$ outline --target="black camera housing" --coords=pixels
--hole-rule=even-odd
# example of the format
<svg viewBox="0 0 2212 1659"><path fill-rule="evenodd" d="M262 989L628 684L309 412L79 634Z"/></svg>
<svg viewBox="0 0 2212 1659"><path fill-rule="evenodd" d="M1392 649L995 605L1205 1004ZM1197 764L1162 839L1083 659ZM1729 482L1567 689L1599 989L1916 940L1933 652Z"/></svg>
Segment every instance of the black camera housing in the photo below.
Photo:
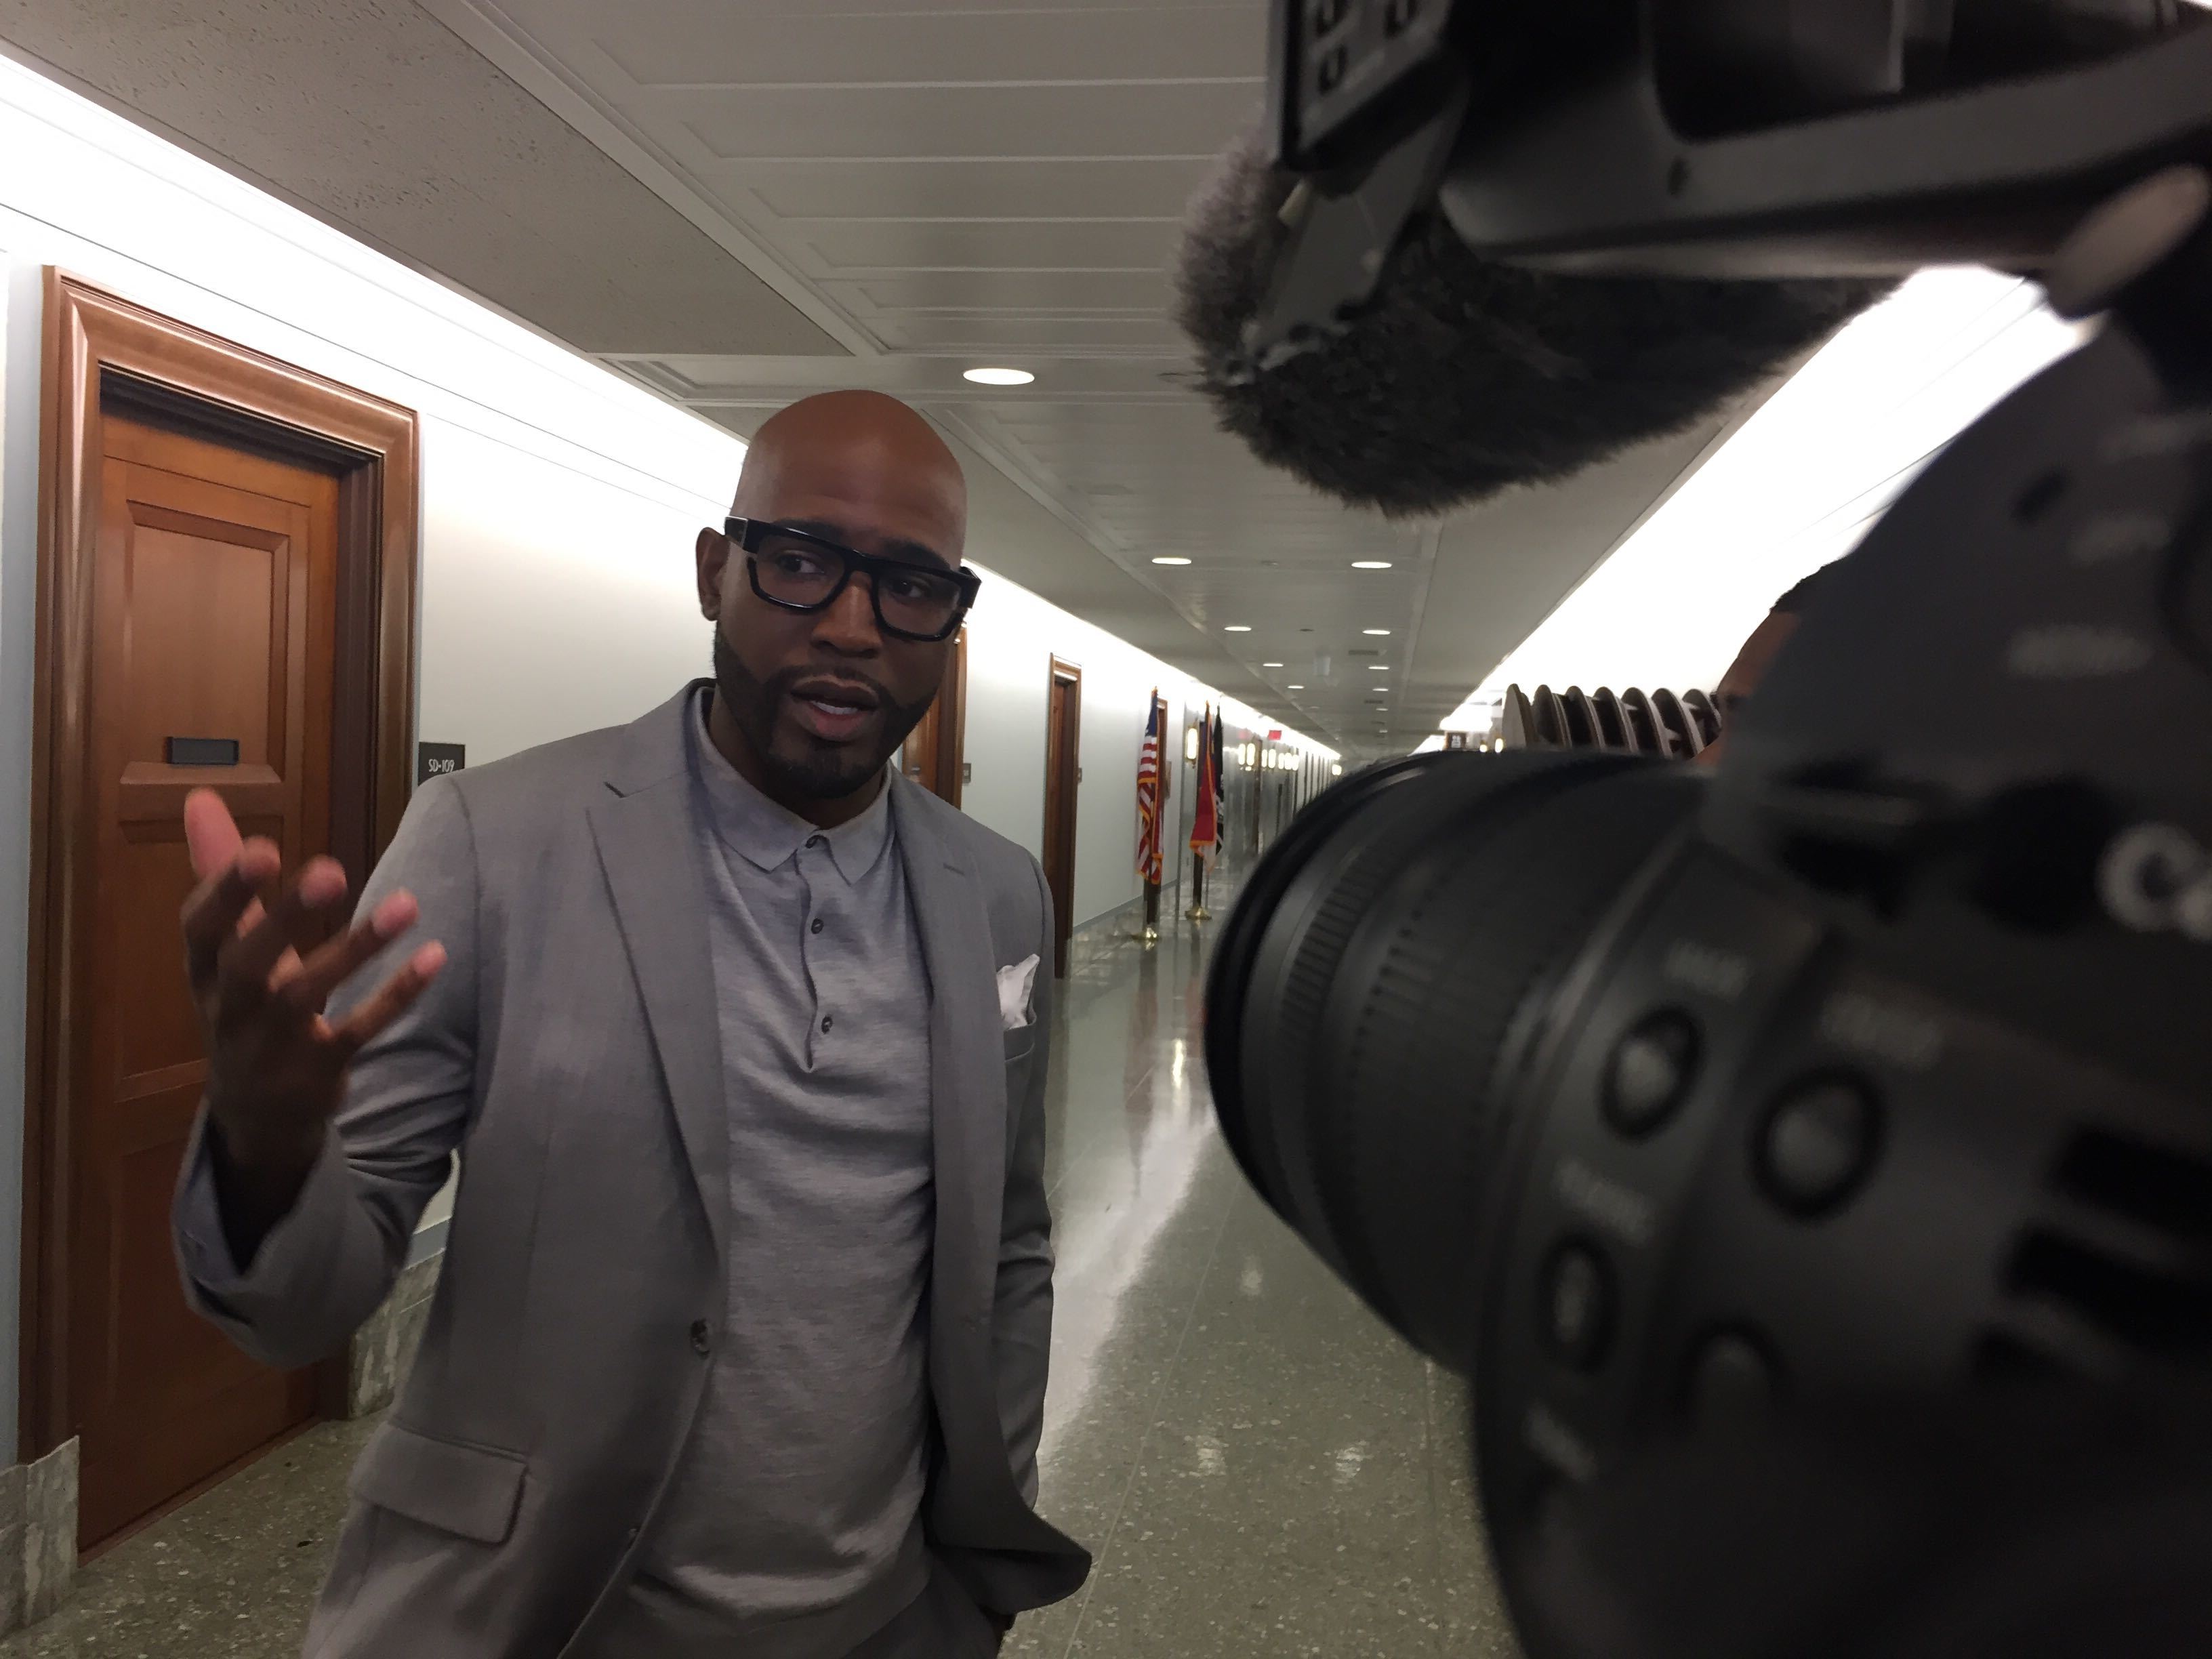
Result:
<svg viewBox="0 0 2212 1659"><path fill-rule="evenodd" d="M2160 175L2199 193L2212 153L2212 30L2191 27L2045 75L1735 126L1692 141L1669 126L1648 52L1670 9L1722 27L1741 7L1580 8L1644 28L1596 38L1584 73L1495 99L1476 43L1507 41L1534 67L1559 40L1464 4L1405 54L1409 119L1315 104L1295 6L1278 30L1285 155L1319 169L1255 352L1353 317L1389 262L1364 256L1431 203L1481 252L1567 268L1771 275L1917 263L1934 250L2011 260L2113 307L2099 335L1985 416L1926 471L1832 580L1731 735L1717 771L1610 754L1447 752L1392 763L1349 780L1297 820L1256 872L1218 951L1208 994L1207 1063L1227 1139L1261 1193L1407 1338L1470 1377L1481 1504L1516 1619L1534 1655L2205 1653L2212 1645L2212 213L2186 216L2155 249L2080 225L2099 201ZM2139 263L2106 270L2098 234Z"/></svg>

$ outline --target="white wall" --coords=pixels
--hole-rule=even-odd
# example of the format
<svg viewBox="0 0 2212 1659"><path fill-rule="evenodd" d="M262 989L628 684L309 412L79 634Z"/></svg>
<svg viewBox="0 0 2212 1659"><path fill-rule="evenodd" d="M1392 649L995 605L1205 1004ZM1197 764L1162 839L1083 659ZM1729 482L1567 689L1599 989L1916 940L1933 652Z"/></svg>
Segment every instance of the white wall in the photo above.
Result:
<svg viewBox="0 0 2212 1659"><path fill-rule="evenodd" d="M40 349L34 270L27 304L15 266L11 230L0 232L0 1468L15 1462L19 1370L15 1338L20 1322L21 1234L27 972L33 661L32 603L35 569L38 368Z"/></svg>
<svg viewBox="0 0 2212 1659"><path fill-rule="evenodd" d="M472 765L568 734L631 719L669 696L686 680L711 673L710 633L697 608L693 543L702 524L720 522L743 451L733 440L691 497L622 489L465 427L445 425L424 436L425 556L419 628L421 735L426 740L465 742Z"/></svg>

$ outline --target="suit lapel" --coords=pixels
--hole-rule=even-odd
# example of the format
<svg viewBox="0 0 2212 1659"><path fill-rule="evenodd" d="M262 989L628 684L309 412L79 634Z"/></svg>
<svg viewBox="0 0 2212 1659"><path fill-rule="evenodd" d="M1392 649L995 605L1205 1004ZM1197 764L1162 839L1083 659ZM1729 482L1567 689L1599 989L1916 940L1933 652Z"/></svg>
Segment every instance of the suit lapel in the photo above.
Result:
<svg viewBox="0 0 2212 1659"><path fill-rule="evenodd" d="M1006 1152L1006 1080L994 961L986 900L980 884L932 820L931 801L903 778L893 776L898 842L931 989L931 1073L936 1224L933 1279L943 1314L988 1318L995 1279Z"/></svg>
<svg viewBox="0 0 2212 1659"><path fill-rule="evenodd" d="M698 1188L718 1263L726 1260L729 1198L728 1144L719 1018L708 934L706 876L694 812L684 722L694 717L697 685L633 726L609 793L594 803L590 818L622 933L642 1000L685 1152Z"/></svg>

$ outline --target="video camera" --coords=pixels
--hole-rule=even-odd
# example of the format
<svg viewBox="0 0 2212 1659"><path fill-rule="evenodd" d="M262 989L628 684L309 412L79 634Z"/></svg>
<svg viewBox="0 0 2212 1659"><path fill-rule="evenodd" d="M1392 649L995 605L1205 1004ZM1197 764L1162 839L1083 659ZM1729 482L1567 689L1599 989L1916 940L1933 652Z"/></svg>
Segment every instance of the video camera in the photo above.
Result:
<svg viewBox="0 0 2212 1659"><path fill-rule="evenodd" d="M1269 139L1299 185L1248 348L1261 374L1351 326L1387 288L1408 226L1442 214L1467 247L1503 264L1576 274L1791 280L1977 260L2039 277L2057 307L2102 328L1954 442L1837 573L1709 770L1625 754L1422 754L1352 776L1296 819L1256 871L1219 945L1207 996L1206 1058L1227 1141L1263 1197L1400 1333L1470 1379L1480 1497L1510 1607L1535 1657L2212 1655L2212 19L2172 0L1285 0L1275 13Z"/></svg>

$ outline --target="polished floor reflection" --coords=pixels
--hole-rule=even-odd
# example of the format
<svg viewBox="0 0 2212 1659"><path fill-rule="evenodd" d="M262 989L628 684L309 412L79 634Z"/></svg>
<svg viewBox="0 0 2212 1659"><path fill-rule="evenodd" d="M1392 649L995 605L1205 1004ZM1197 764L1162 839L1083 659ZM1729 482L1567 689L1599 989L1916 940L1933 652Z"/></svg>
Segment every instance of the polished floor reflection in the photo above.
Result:
<svg viewBox="0 0 2212 1659"><path fill-rule="evenodd" d="M1098 1570L1080 1597L1021 1622L1007 1649L1023 1659L1256 1659L1510 1656L1513 1651L1471 1516L1462 1407L1456 1385L1387 1334L1251 1195L1221 1146L1206 1097L1197 1031L1205 941L1184 923L1150 951L1104 927L1079 941L1055 1018L1051 1169L1060 1258L1053 1381L1042 1460L1045 1510L1097 1553ZM0 1656L131 1656L149 1659L292 1659L342 1504L344 1474L369 1425L321 1426L82 1570L73 1602L48 1624L0 1644Z"/></svg>
<svg viewBox="0 0 2212 1659"><path fill-rule="evenodd" d="M1166 1659L1166 1656L1506 1656L1513 1650L1473 1519L1460 1387L1389 1334L1253 1196L1219 1141L1205 1085L1199 1030L1204 953L1198 930L1184 924L1153 951L1104 933L1073 961L1059 1016L1052 1171L1059 1251L1054 1373L1042 1459L1046 1511L1097 1552L1099 1566L1083 1595L1021 1624L1007 1651L1030 1659Z"/></svg>

